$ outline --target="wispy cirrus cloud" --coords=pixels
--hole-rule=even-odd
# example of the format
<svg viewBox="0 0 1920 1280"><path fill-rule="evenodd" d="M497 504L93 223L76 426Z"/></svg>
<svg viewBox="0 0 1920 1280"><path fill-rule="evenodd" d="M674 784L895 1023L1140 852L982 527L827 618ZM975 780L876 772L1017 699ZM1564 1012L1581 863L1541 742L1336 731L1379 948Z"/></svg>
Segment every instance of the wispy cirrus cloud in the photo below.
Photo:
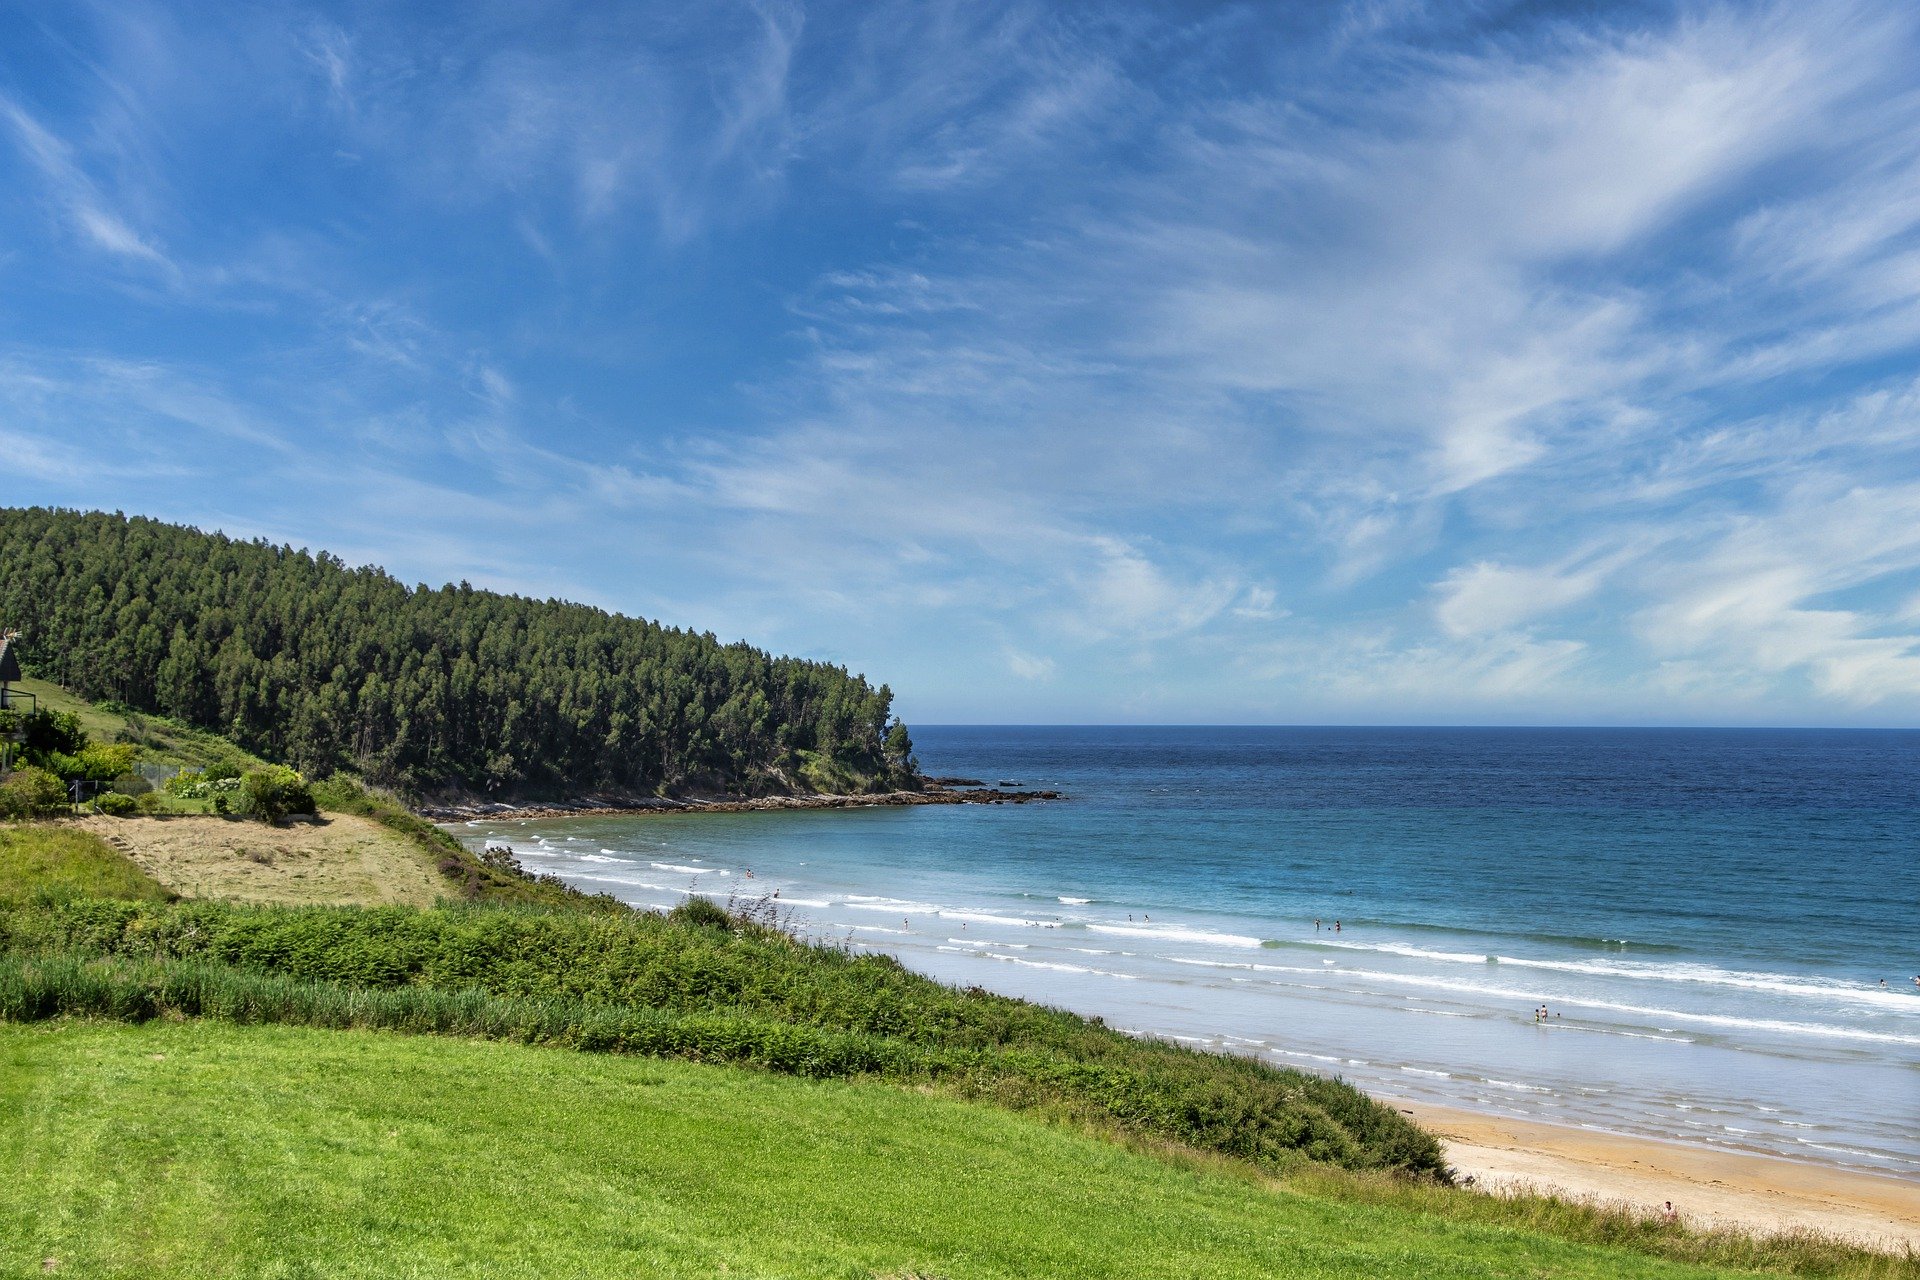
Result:
<svg viewBox="0 0 1920 1280"><path fill-rule="evenodd" d="M19 152L38 172L49 200L68 222L83 243L99 251L172 272L177 269L151 238L135 230L112 206L93 178L84 171L71 146L16 103L0 97L0 115L9 125Z"/></svg>
<svg viewBox="0 0 1920 1280"><path fill-rule="evenodd" d="M30 498L137 507L122 460L170 468L169 514L332 541L404 570L566 592L880 670L946 717L1895 719L1920 713L1914 665L1920 562L1912 541L1920 360L1920 30L1903 5L1684 1L1542 13L1532 6L1368 3L1269 10L943 3L886 13L818 2L655 7L479 5L454 22L420 10L257 9L213 29L200 14L110 3L7 40L0 137L29 198L0 212L15 252L0 262L0 400L15 434L62 432L106 461L92 473L34 449Z"/></svg>

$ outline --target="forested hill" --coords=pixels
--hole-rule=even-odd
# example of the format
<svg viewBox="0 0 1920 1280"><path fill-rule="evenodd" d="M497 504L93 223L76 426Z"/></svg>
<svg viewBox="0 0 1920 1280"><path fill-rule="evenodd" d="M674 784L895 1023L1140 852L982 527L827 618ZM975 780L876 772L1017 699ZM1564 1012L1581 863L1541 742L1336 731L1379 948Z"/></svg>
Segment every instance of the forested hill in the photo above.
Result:
<svg viewBox="0 0 1920 1280"><path fill-rule="evenodd" d="M345 768L410 793L459 789L503 795L553 795L592 790L758 794L798 790L878 790L913 784L910 738L890 714L891 692L833 665L772 656L758 649L570 603L536 600L459 586L411 589L378 568L350 568L339 559L137 518L34 508L0 510L0 622L24 631L18 649L28 673L58 680L81 694L218 730L258 752L320 776Z"/></svg>

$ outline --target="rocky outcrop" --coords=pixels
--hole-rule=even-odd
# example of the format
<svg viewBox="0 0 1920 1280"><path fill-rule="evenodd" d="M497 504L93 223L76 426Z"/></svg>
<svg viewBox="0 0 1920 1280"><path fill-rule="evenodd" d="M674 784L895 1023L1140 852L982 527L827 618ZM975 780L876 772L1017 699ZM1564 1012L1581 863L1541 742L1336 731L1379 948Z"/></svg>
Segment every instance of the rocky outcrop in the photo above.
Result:
<svg viewBox="0 0 1920 1280"><path fill-rule="evenodd" d="M746 798L670 798L616 795L585 795L562 801L511 803L474 799L427 803L414 807L419 815L438 822L484 819L553 818L591 816L628 816L700 812L736 812L808 809L835 809L954 804L1014 804L1065 799L1064 793L1048 790L1007 790L983 787L952 789L932 779L924 790L855 795L808 794Z"/></svg>

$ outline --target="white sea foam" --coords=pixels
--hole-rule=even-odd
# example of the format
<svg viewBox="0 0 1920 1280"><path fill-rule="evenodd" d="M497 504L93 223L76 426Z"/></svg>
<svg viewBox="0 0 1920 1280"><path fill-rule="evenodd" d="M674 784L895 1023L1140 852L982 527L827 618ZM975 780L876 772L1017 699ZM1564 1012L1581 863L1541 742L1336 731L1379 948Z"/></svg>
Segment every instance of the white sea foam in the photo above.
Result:
<svg viewBox="0 0 1920 1280"><path fill-rule="evenodd" d="M652 862L649 864L653 869L677 873L697 875L707 874L711 869L672 863Z"/></svg>
<svg viewBox="0 0 1920 1280"><path fill-rule="evenodd" d="M1552 1093L1551 1089L1540 1086L1491 1078L1484 1078L1485 1083L1496 1087L1525 1092L1538 1093Z"/></svg>
<svg viewBox="0 0 1920 1280"><path fill-rule="evenodd" d="M1058 896L1057 901L1063 904L1070 905L1086 905L1092 902L1092 898L1065 896Z"/></svg>
<svg viewBox="0 0 1920 1280"><path fill-rule="evenodd" d="M850 897L844 904L850 909L898 914L908 916L916 914L925 915L941 915L941 909L936 905L895 899L865 900L857 901Z"/></svg>
<svg viewBox="0 0 1920 1280"><path fill-rule="evenodd" d="M985 912L975 912L944 908L938 908L934 911L942 918L972 922L1004 925L1018 927L1055 927L1049 923L1024 918Z"/></svg>
<svg viewBox="0 0 1920 1280"><path fill-rule="evenodd" d="M1854 1027L1681 1011L1599 1000L1568 994L1553 995L1425 976L1365 970L1342 970L1340 976L1537 1004L1544 997L1549 1003L1575 1008L1606 1011L1734 1029L1878 1043L1920 1046L1920 1036L1868 1030ZM1653 1039L1673 1038L1609 1028L1563 1026L1550 1023L1543 1025L1553 1029L1595 1031Z"/></svg>
<svg viewBox="0 0 1920 1280"><path fill-rule="evenodd" d="M782 897L772 900L781 905L799 906L817 908L825 908L833 905L831 900L794 897Z"/></svg>
<svg viewBox="0 0 1920 1280"><path fill-rule="evenodd" d="M1173 942L1249 947L1261 947L1261 939L1249 936L1195 929L1178 925L1156 926L1149 924L1089 924L1089 931L1112 935L1147 938Z"/></svg>
<svg viewBox="0 0 1920 1280"><path fill-rule="evenodd" d="M1125 981L1136 981L1135 975L1089 967L1062 963L1032 960L1000 953L983 951L978 953L986 958L1030 968L1110 977Z"/></svg>
<svg viewBox="0 0 1920 1280"><path fill-rule="evenodd" d="M854 932L879 933L883 934L900 935L908 934L908 930L879 926L870 926L854 925L847 927Z"/></svg>
<svg viewBox="0 0 1920 1280"><path fill-rule="evenodd" d="M598 864L611 864L618 865L627 863L631 860L622 858L605 856L598 854L585 853L573 855L577 861Z"/></svg>
<svg viewBox="0 0 1920 1280"><path fill-rule="evenodd" d="M1824 978L1726 969L1689 962L1656 962L1620 959L1551 959L1430 949L1401 943L1316 939L1312 945L1460 964L1495 965L1636 981L1692 983L1891 1009L1909 1013L1920 1012L1920 993Z"/></svg>

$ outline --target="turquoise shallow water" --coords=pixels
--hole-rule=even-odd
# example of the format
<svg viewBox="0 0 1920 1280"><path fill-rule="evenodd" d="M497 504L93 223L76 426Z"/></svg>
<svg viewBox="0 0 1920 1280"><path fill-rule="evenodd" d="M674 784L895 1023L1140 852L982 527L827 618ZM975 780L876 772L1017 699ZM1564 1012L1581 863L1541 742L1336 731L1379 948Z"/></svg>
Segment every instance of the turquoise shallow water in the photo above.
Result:
<svg viewBox="0 0 1920 1280"><path fill-rule="evenodd" d="M473 844L505 838L529 866L644 905L669 906L688 893L778 897L796 928L897 955L923 971L1101 1015L1117 1025L1340 1075L1387 1094L1920 1176L1920 861L1920 732L932 727L916 734L928 771L1067 790L1064 803L483 823L458 829Z"/></svg>

